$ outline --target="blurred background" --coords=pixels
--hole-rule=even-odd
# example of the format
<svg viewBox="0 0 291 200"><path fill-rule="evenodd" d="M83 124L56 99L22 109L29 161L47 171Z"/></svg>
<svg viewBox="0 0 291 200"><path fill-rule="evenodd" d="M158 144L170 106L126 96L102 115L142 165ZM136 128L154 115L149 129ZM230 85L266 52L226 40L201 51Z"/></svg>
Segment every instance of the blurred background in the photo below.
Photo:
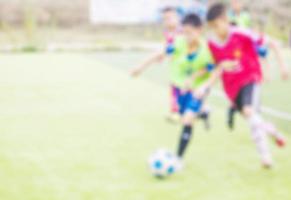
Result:
<svg viewBox="0 0 291 200"><path fill-rule="evenodd" d="M209 4L215 1L175 0L0 0L0 199L7 200L140 200L215 200L219 199L228 200L288 200L291 195L291 144L281 151L272 145L277 166L270 172L262 170L245 122L237 115L236 130L231 132L226 126L226 112L228 103L217 87L209 99L212 113L211 118L211 131L205 131L203 124L199 123L195 132L195 140L191 146L182 172L163 181L153 178L147 167L147 159L154 150L164 147L173 151L176 147L180 125L170 124L165 120L169 105L168 68L166 61L148 70L141 79L131 79L128 71L157 50L163 47L163 31L160 10L166 6L193 8ZM251 14L255 25L262 25L266 33L276 40L283 54L285 62L290 71L291 63L291 0L266 0L262 1L244 0L245 7ZM281 80L272 51L269 57L272 69L271 81L263 85L262 95L264 116L275 122L291 142L291 82Z"/></svg>
<svg viewBox="0 0 291 200"><path fill-rule="evenodd" d="M101 45L116 48L121 44L124 45L144 43L144 38L148 41L153 41L160 38L161 29L157 27L159 24L159 10L166 5L173 5L183 7L195 6L193 4L210 3L213 1L173 0L138 0L140 1L128 0L117 1L111 0L107 1L101 0L61 0L57 1L43 0L1 0L0 5L1 13L0 17L1 23L1 29L0 42L2 50L15 50L19 49L36 50L44 50L58 48L85 48L94 49ZM282 39L287 46L291 34L290 25L291 15L289 11L291 2L287 0L267 0L263 2L244 0L246 7L251 13L254 20L258 23L262 23L265 29L268 33ZM118 37L113 37L116 30L120 31Z"/></svg>

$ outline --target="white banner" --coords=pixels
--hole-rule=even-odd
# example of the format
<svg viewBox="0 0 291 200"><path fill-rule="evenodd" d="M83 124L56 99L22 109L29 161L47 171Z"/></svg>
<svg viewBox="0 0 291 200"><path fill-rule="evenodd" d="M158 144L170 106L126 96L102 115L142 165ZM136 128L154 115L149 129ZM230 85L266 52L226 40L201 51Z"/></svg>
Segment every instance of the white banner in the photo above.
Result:
<svg viewBox="0 0 291 200"><path fill-rule="evenodd" d="M157 0L91 0L90 5L90 22L94 24L106 23L121 24L126 24L143 23L152 22L156 20L158 15L158 12L160 8L160 2Z"/></svg>

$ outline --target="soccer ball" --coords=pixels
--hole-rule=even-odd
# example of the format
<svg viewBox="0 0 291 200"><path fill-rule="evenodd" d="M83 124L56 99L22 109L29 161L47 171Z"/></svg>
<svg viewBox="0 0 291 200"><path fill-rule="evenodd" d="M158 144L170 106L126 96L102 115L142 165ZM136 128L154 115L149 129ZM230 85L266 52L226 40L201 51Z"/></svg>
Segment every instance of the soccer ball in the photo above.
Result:
<svg viewBox="0 0 291 200"><path fill-rule="evenodd" d="M176 163L177 165L177 159L175 155L164 149L159 149L161 150L157 150L154 154L150 156L149 161L149 165L151 172L155 177L160 178L165 178L175 173L177 170Z"/></svg>

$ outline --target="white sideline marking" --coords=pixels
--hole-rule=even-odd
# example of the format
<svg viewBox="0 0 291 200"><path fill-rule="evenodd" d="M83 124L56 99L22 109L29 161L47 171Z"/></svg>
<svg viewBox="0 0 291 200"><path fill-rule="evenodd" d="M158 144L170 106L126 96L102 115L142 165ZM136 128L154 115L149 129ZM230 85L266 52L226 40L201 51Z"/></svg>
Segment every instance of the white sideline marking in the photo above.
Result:
<svg viewBox="0 0 291 200"><path fill-rule="evenodd" d="M268 107L263 106L262 108L261 108L264 113L277 118L287 121L290 121L291 123L291 114L286 112L284 112Z"/></svg>
<svg viewBox="0 0 291 200"><path fill-rule="evenodd" d="M291 122L291 114L286 112L280 111L269 107L263 106L261 108L262 112L270 116L283 120ZM216 96L220 98L226 99L226 98L223 94L223 93L217 90L215 90L214 89L213 94Z"/></svg>

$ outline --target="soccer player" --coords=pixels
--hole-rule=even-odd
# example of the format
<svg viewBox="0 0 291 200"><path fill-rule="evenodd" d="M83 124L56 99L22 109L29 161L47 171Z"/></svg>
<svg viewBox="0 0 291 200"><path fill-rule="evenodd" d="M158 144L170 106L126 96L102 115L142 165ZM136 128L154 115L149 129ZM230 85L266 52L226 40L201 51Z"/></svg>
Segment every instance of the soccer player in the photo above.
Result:
<svg viewBox="0 0 291 200"><path fill-rule="evenodd" d="M175 43L176 37L178 37L181 33L180 22L180 18L178 14L177 9L174 7L167 7L162 10L162 17L164 30L164 34L166 51L167 55L172 53L173 45ZM163 51L156 53L149 58L145 60L142 64L132 70L131 73L132 76L139 76L141 73L154 64L162 62L165 58L164 51ZM177 99L177 91L178 89L173 82L169 83L171 84L170 88L171 100L171 112L168 118L171 121L175 121L179 120L179 116L178 111L179 111ZM171 74L171 79L174 79L173 74Z"/></svg>
<svg viewBox="0 0 291 200"><path fill-rule="evenodd" d="M164 33L166 40L166 50L157 53L148 59L139 66L131 71L131 76L137 76L141 74L145 70L152 65L158 63L162 61L167 57L171 56L174 52L174 45L176 41L181 35L181 28L180 24L179 17L175 8L171 7L168 7L163 10L163 21L165 29ZM179 83L180 81L180 73L177 69L177 64L176 59L170 59L169 63L170 67L171 101L171 114L166 118L170 121L175 122L180 120L179 105L178 98L180 91ZM205 106L199 115L200 119L204 120L206 129L210 129L209 116L209 110Z"/></svg>
<svg viewBox="0 0 291 200"><path fill-rule="evenodd" d="M207 16L207 20L213 33L209 38L209 45L215 61L219 65L207 83L203 86L199 92L199 96L203 94L214 84L217 79L221 77L225 92L229 99L236 107L250 126L251 134L260 155L263 167L270 168L273 166L273 159L268 145L267 136L271 136L276 142L278 146L283 147L286 142L284 138L271 123L265 121L257 110L258 102L257 87L262 80L262 73L258 54L254 45L256 43L260 43L261 38L254 35L250 31L242 30L238 28L231 27L227 15L227 9L225 5L219 3L213 5L208 12ZM229 63L225 64L221 68L221 63Z"/></svg>
<svg viewBox="0 0 291 200"><path fill-rule="evenodd" d="M263 40L260 44L256 44L257 51L261 59L262 64L264 65L266 69L265 78L268 82L270 79L270 65L267 60L269 49L272 49L274 52L275 58L277 61L278 65L281 75L282 79L284 80L288 79L288 71L282 58L279 48L273 40L264 33L263 23L262 22L257 26L256 31L252 25L252 21L251 16L243 7L244 7L241 1L237 0L232 0L231 3L231 9L229 13L229 18L232 25L248 29L252 29L260 35L263 39Z"/></svg>
<svg viewBox="0 0 291 200"><path fill-rule="evenodd" d="M243 3L238 0L231 0L230 4L231 8L228 13L228 15L231 25L240 27L245 28L251 28L251 17L248 11L243 8ZM228 117L227 121L228 127L232 130L234 129L235 115L237 111L237 110L234 105L231 105L228 111L228 113L227 117Z"/></svg>
<svg viewBox="0 0 291 200"><path fill-rule="evenodd" d="M274 53L275 58L277 62L280 73L283 80L287 80L289 75L287 68L284 62L279 48L277 44L271 38L266 36L264 32L263 25L264 24L260 23L256 32L261 36L262 40L259 44L255 44L258 53L260 57L260 61L264 67L265 75L264 77L265 81L269 82L271 78L270 77L270 70L271 68L267 58L268 58L269 50L272 49ZM237 0L231 0L231 9L229 12L229 19L232 25L242 28L249 29L253 29L251 21L251 15L242 7L244 7L241 1ZM228 112L228 125L230 129L234 129L234 116L237 111L235 107L231 106Z"/></svg>
<svg viewBox="0 0 291 200"><path fill-rule="evenodd" d="M238 0L232 0L231 3L231 9L228 14L231 24L237 26L245 28L251 28L251 17L249 13L243 8L243 4Z"/></svg>
<svg viewBox="0 0 291 200"><path fill-rule="evenodd" d="M177 151L177 155L181 163L188 145L191 139L196 120L198 118L203 106L203 103L209 92L209 91L206 92L198 98L195 93L208 79L211 73L214 69L213 61L206 41L201 38L203 33L202 22L198 16L194 14L189 14L184 19L182 23L183 27L184 38L179 38L174 45L172 57L173 57L175 64L175 69L178 78L176 83L179 87L178 95L179 111L182 117L182 129L179 143Z"/></svg>

